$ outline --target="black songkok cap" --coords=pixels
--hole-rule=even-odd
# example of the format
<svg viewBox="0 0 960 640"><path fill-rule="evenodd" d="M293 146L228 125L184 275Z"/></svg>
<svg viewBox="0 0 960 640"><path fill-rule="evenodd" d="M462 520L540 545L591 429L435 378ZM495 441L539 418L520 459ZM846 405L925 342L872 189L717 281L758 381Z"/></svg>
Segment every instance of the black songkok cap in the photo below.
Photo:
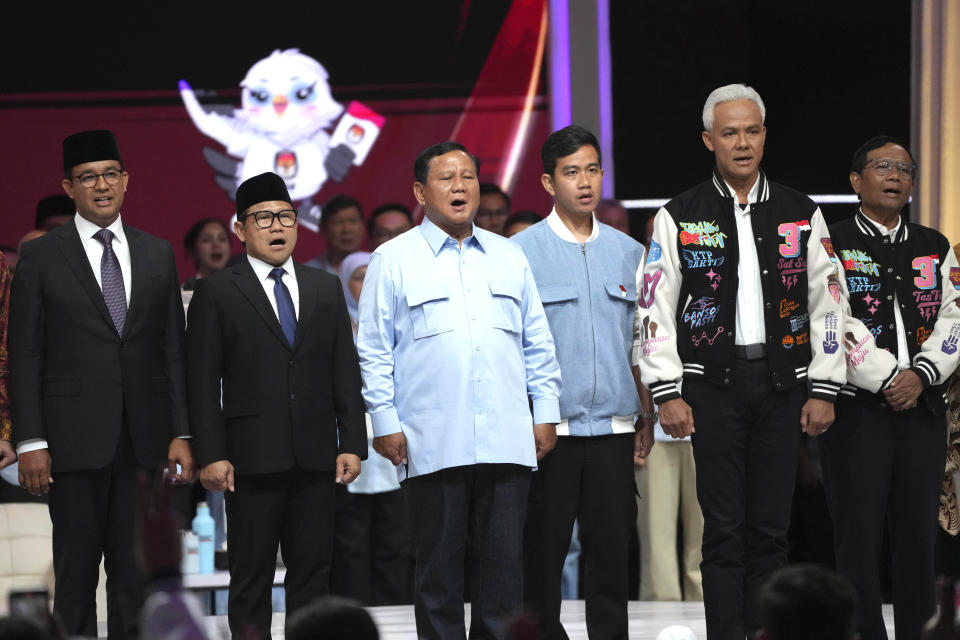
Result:
<svg viewBox="0 0 960 640"><path fill-rule="evenodd" d="M74 134L64 139L63 144L63 159L64 171L68 172L74 167L80 164L108 160L115 160L119 162L122 168L123 163L115 137L112 131L106 130L92 130Z"/></svg>
<svg viewBox="0 0 960 640"><path fill-rule="evenodd" d="M285 182L281 177L272 172L267 172L248 179L239 186L236 193L237 215L242 216L245 211L255 204L270 201L283 201L289 203L293 206L293 202L289 195Z"/></svg>

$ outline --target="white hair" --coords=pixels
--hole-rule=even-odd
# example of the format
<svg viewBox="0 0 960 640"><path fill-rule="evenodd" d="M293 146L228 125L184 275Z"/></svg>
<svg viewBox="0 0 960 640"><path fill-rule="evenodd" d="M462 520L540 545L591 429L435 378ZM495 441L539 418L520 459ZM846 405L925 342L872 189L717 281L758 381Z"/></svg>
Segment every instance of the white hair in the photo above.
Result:
<svg viewBox="0 0 960 640"><path fill-rule="evenodd" d="M758 92L753 88L743 84L730 84L716 89L709 94L703 108L702 119L704 128L707 132L712 132L714 117L714 108L721 103L743 99L754 102L760 109L762 122L765 122L765 106Z"/></svg>

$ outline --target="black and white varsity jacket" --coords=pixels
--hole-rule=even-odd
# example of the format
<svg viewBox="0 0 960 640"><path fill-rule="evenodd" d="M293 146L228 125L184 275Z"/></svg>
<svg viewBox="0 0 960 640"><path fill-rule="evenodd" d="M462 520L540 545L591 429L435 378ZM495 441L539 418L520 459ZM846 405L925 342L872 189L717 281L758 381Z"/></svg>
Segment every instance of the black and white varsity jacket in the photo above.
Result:
<svg viewBox="0 0 960 640"><path fill-rule="evenodd" d="M643 380L658 404L680 396L680 378L699 378L721 385L730 385L735 341L739 250L733 198L716 168L711 179L677 196L658 211L647 261L637 285L640 335L634 346L634 362L640 365ZM845 379L843 350L839 348L843 327L837 264L831 259L829 234L820 210L806 195L768 180L760 171L757 202L751 205L750 216L760 270L765 331L767 360L775 389L784 390L809 382L809 396L833 402Z"/></svg>
<svg viewBox="0 0 960 640"><path fill-rule="evenodd" d="M894 309L897 303L902 318L911 370L919 376L925 386L924 403L938 416L946 411L946 382L960 360L960 267L947 239L935 229L902 221L893 235L885 235L859 210L856 215L829 226L835 252L845 274L846 295L849 301L847 328L844 337L848 384L841 389L841 397L852 397L865 402L882 402L882 396L874 395L888 386L898 372L898 340ZM870 332L859 339L850 331L858 321Z"/></svg>

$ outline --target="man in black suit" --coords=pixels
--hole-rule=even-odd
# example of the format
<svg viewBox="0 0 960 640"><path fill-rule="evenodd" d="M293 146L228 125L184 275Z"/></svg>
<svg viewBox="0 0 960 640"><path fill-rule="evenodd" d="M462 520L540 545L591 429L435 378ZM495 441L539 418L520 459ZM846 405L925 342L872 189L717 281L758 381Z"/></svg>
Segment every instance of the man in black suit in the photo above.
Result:
<svg viewBox="0 0 960 640"><path fill-rule="evenodd" d="M121 223L120 210L129 179L112 132L102 130L77 133L63 140L64 190L75 202L77 213L73 221L24 246L12 288L9 340L13 433L20 459L19 480L33 494L49 493L56 590L54 608L69 635L97 635L95 595L101 552L106 560L109 637L135 637L143 589L133 551L137 470L157 471L165 465L178 482L193 477L184 381L184 320L174 256L169 243Z"/></svg>
<svg viewBox="0 0 960 640"><path fill-rule="evenodd" d="M246 181L238 187L236 232L248 255L237 263L198 281L190 306L187 336L189 403L201 480L206 489L226 491L229 566L231 575L228 610L229 625L235 637L252 629L257 636L270 637L270 593L279 543L286 563L286 606L288 616L327 592L332 549L335 482L349 483L358 476L367 448L359 366L342 288L336 276L294 263L291 256L297 239L297 215L282 178L267 172Z"/></svg>

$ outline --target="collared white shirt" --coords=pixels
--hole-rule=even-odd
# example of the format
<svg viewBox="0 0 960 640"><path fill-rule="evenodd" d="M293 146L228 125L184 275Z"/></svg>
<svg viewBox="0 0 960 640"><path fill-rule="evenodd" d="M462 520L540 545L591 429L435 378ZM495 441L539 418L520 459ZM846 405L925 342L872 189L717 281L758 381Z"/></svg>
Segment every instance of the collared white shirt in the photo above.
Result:
<svg viewBox="0 0 960 640"><path fill-rule="evenodd" d="M909 354L905 328L900 310L900 306L898 298L895 292L893 304L897 337L897 348L898 370L904 370L909 369L911 365ZM883 224L873 220L864 214L864 216L878 231L883 236L891 239L895 238L902 224L902 216L898 218L897 223L893 229L889 229Z"/></svg>
<svg viewBox="0 0 960 640"><path fill-rule="evenodd" d="M104 246L95 236L102 228L77 214L74 219L82 245L98 285L102 291L101 270L101 262ZM115 237L112 243L113 250L117 257L120 267L123 281L127 307L129 307L131 298L132 269L131 265L130 248L124 232L120 215L117 219L105 228L113 233Z"/></svg>
<svg viewBox="0 0 960 640"><path fill-rule="evenodd" d="M548 226L562 240L573 243L580 243L566 226L554 208L546 218ZM590 234L584 242L590 242L596 239L599 234L599 229L595 215L592 212L592 229Z"/></svg>
<svg viewBox="0 0 960 640"><path fill-rule="evenodd" d="M759 175L747 195L747 204L741 210L735 189L725 183L733 198L734 215L736 222L739 252L738 271L738 286L736 308L736 326L735 345L759 344L766 344L766 337L762 289L760 278L760 270L750 215L753 204L757 202L760 182Z"/></svg>
<svg viewBox="0 0 960 640"><path fill-rule="evenodd" d="M279 321L278 307L274 292L275 281L270 275L275 266L247 254L247 257L254 272L263 287L268 299L275 314ZM282 280L289 291L297 318L299 318L299 290L295 272L294 263L291 255L280 267L284 269Z"/></svg>
<svg viewBox="0 0 960 640"><path fill-rule="evenodd" d="M595 240L599 234L599 226L594 213L591 214L592 220L592 229L590 234L586 239L584 243L580 243L566 226L554 208L546 219L548 226L560 239L571 243L584 244ZM634 433L636 416L611 416L611 433ZM565 419L556 425L557 436L570 436L569 421Z"/></svg>

